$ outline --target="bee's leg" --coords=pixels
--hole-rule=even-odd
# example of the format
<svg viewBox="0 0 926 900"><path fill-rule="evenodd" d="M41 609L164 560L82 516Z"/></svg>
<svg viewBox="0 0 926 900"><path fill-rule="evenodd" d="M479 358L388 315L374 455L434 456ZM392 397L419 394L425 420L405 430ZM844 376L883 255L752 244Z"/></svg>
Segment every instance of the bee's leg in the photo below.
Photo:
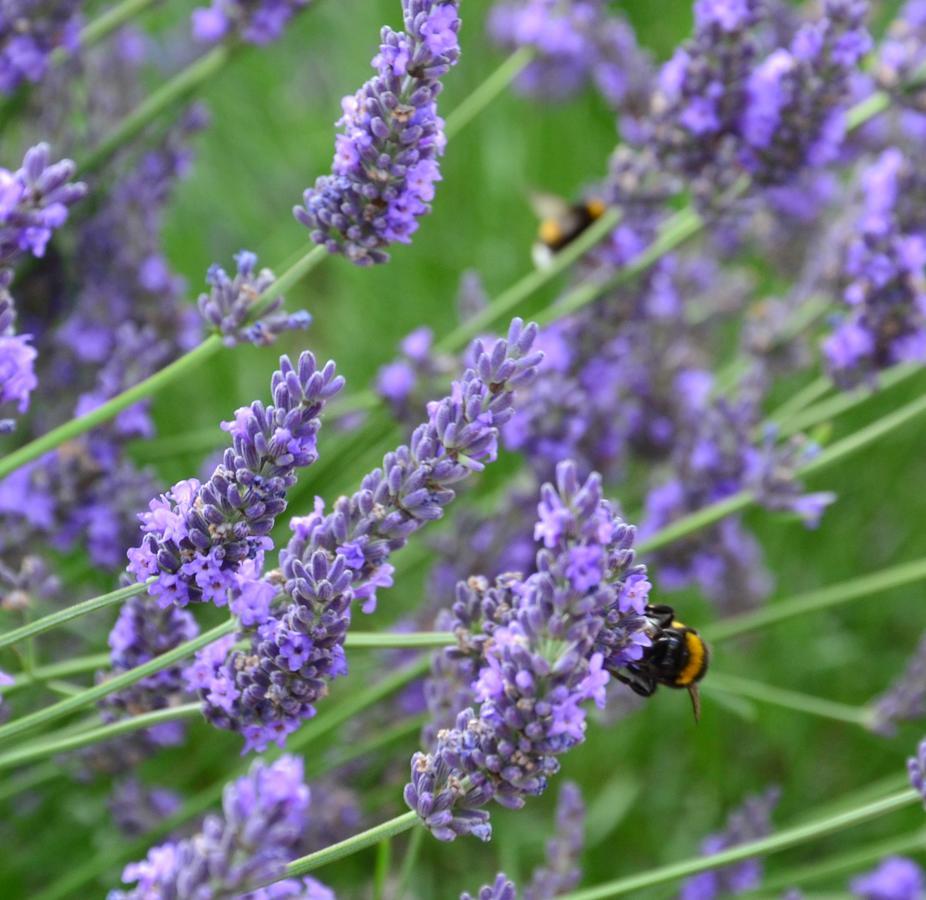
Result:
<svg viewBox="0 0 926 900"><path fill-rule="evenodd" d="M651 676L638 672L630 672L626 674L619 672L613 673L618 680L627 685L636 693L641 696L646 697L652 696L655 692L658 685L655 679Z"/></svg>

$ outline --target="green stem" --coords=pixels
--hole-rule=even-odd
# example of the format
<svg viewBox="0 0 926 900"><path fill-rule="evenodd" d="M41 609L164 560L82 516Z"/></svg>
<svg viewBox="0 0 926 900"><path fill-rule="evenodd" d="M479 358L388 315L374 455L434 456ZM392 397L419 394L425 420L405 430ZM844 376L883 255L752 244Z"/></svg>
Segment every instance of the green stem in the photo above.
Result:
<svg viewBox="0 0 926 900"><path fill-rule="evenodd" d="M326 848L293 861L288 864L285 875L280 877L299 877L323 866L353 854L404 832L415 826L420 821L416 812L410 811Z"/></svg>
<svg viewBox="0 0 926 900"><path fill-rule="evenodd" d="M417 828L412 831L408 842L397 882L395 893L395 900L402 900L407 892L422 844L425 832L424 828Z"/></svg>
<svg viewBox="0 0 926 900"><path fill-rule="evenodd" d="M154 711L134 716L69 736L54 738L29 744L12 751L0 755L0 770L23 764L112 739L121 735L167 722L194 717L201 713L201 704L196 702L188 704Z"/></svg>
<svg viewBox="0 0 926 900"><path fill-rule="evenodd" d="M179 72L149 95L118 124L111 133L105 136L79 165L77 175L83 177L101 167L117 150L130 141L165 110L186 98L228 63L236 48L224 44L215 47Z"/></svg>
<svg viewBox="0 0 926 900"><path fill-rule="evenodd" d="M833 857L817 863L789 869L782 873L763 881L760 890L762 896L769 897L771 893L837 876L861 871L886 857L921 851L926 847L926 830L922 829L912 834L905 834ZM751 891L742 896L756 896Z"/></svg>
<svg viewBox="0 0 926 900"><path fill-rule="evenodd" d="M788 420L781 423L780 436L786 437L806 430L820 423L831 419L842 413L859 405L876 396L880 396L884 390L901 383L922 372L922 365L897 365L880 375L876 391L869 386L860 387L853 390L840 392L834 396L814 405Z"/></svg>
<svg viewBox="0 0 926 900"><path fill-rule="evenodd" d="M748 632L760 630L790 618L812 612L817 612L856 599L917 582L926 579L926 559L901 564L796 596L786 600L771 603L759 609L724 619L705 629L706 636L713 642L724 641Z"/></svg>
<svg viewBox="0 0 926 900"><path fill-rule="evenodd" d="M741 511L751 505L756 498L750 491L742 491L672 522L645 539L636 544L637 553L651 552L684 537L725 517Z"/></svg>
<svg viewBox="0 0 926 900"><path fill-rule="evenodd" d="M158 0L124 0L111 7L81 29L78 41L79 51L83 52L97 44L123 25L155 4ZM56 57L59 51L55 51Z"/></svg>
<svg viewBox="0 0 926 900"><path fill-rule="evenodd" d="M922 796L916 790L907 789L847 812L781 831L762 839L742 844L709 856L701 856L647 871L638 875L622 878L591 888L562 895L559 900L602 900L670 882L747 859L774 853L829 835L918 803L922 803Z"/></svg>
<svg viewBox="0 0 926 900"><path fill-rule="evenodd" d="M810 475L859 451L871 443L912 420L926 411L926 394L918 398L823 450L818 456L800 468L800 475Z"/></svg>
<svg viewBox="0 0 926 900"><path fill-rule="evenodd" d="M534 55L532 48L525 47L516 51L458 105L446 119L445 134L448 140L457 134L508 87L517 76L530 62Z"/></svg>
<svg viewBox="0 0 926 900"><path fill-rule="evenodd" d="M144 592L146 588L146 584L135 584L100 596L94 597L36 620L0 635L0 649L31 637L48 631L76 618L117 604L128 598Z"/></svg>
<svg viewBox="0 0 926 900"><path fill-rule="evenodd" d="M832 386L832 380L827 376L820 376L798 391L777 409L767 417L767 421L781 428L786 427L788 423L827 393Z"/></svg>
<svg viewBox="0 0 926 900"><path fill-rule="evenodd" d="M62 767L53 762L50 762L34 768L16 778L5 778L0 784L0 802L19 793L29 790L52 780L64 774Z"/></svg>
<svg viewBox="0 0 926 900"><path fill-rule="evenodd" d="M780 688L743 678L720 673L712 672L709 683L705 687L760 702L840 722L852 724L867 728L870 723L870 713L868 708L852 706Z"/></svg>
<svg viewBox="0 0 926 900"><path fill-rule="evenodd" d="M456 644L456 636L451 632L420 632L412 633L390 632L348 632L346 639L346 647L353 648L437 648Z"/></svg>
<svg viewBox="0 0 926 900"><path fill-rule="evenodd" d="M251 311L250 318L257 318L277 296L286 294L307 275L313 271L318 265L328 257L327 250L322 246L318 245L306 251L265 289Z"/></svg>
<svg viewBox="0 0 926 900"><path fill-rule="evenodd" d="M391 866L391 838L386 838L377 843L373 883L373 900L384 900Z"/></svg>
<svg viewBox="0 0 926 900"><path fill-rule="evenodd" d="M37 667L30 672L21 672L14 675L14 683L8 687L0 689L0 693L6 693L51 679L92 672L110 667L110 657L107 653L73 658L56 663Z"/></svg>
<svg viewBox="0 0 926 900"><path fill-rule="evenodd" d="M213 641L233 631L236 626L235 620L230 620L137 667L114 676L100 684L85 690L77 695L0 726L0 742L87 706L108 695L131 685L142 679L182 660Z"/></svg>

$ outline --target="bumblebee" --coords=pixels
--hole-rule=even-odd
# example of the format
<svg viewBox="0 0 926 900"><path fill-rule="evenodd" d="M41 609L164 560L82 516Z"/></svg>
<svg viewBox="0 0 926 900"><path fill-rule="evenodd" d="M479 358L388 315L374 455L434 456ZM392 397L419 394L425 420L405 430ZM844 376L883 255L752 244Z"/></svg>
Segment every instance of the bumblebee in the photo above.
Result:
<svg viewBox="0 0 926 900"><path fill-rule="evenodd" d="M626 667L627 673L617 673L616 677L638 694L645 697L651 696L660 684L674 688L687 689L691 698L695 719L700 719L700 702L697 684L707 672L710 656L709 648L697 631L676 620L674 610L668 605L648 605L643 613L646 620L645 630L653 643L645 650L642 659Z"/></svg>
<svg viewBox="0 0 926 900"><path fill-rule="evenodd" d="M558 197L545 194L533 194L532 205L540 217L537 237L532 254L535 263L540 269L549 266L553 256L567 246L603 215L607 207L604 201L595 197L572 204Z"/></svg>

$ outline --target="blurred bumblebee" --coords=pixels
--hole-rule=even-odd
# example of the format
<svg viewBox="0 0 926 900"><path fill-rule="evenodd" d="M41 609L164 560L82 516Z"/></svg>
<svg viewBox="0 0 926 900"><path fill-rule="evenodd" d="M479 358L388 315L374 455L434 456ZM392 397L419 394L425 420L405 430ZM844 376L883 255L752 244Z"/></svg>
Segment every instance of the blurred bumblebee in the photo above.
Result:
<svg viewBox="0 0 926 900"><path fill-rule="evenodd" d="M676 620L674 610L668 605L648 605L643 613L647 623L644 628L652 643L639 661L626 666L626 673L617 673L616 677L641 696L648 697L655 693L658 685L687 690L690 695L696 722L700 717L700 703L698 683L707 672L710 656L709 648L697 631Z"/></svg>
<svg viewBox="0 0 926 900"><path fill-rule="evenodd" d="M567 246L603 215L607 207L602 199L594 197L575 203L570 203L557 196L535 192L531 199L532 206L540 219L537 236L532 252L534 263L539 268L547 268L555 255Z"/></svg>

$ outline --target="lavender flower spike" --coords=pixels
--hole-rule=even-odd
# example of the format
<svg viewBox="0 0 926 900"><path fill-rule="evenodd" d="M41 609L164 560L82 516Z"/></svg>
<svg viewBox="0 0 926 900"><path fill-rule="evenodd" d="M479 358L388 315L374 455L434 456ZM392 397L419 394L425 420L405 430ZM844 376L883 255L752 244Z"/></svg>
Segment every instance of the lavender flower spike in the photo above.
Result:
<svg viewBox="0 0 926 900"><path fill-rule="evenodd" d="M196 8L191 15L193 37L199 42L210 43L224 39L234 32L243 42L258 45L265 45L279 39L291 18L300 10L308 6L311 0L212 0L211 6Z"/></svg>
<svg viewBox="0 0 926 900"><path fill-rule="evenodd" d="M872 702L872 731L885 736L892 736L896 733L898 724L903 721L921 719L926 713L926 635L923 635L904 672L889 688Z"/></svg>
<svg viewBox="0 0 926 900"><path fill-rule="evenodd" d="M546 864L535 870L530 883L523 892L523 900L551 900L574 889L581 879L579 860L584 844L585 808L579 786L573 782L566 782L561 786L556 809L556 830L552 839L548 841L546 851Z"/></svg>
<svg viewBox="0 0 926 900"><path fill-rule="evenodd" d="M245 341L262 346L271 345L283 331L308 328L312 317L306 310L290 314L280 311L285 299L281 296L274 297L256 322L249 322L254 306L260 301L262 295L275 281L274 273L266 268L256 271L257 259L256 254L243 250L234 256L237 268L236 276L232 278L217 264L210 267L206 279L211 288L210 293L199 295L198 304L203 320L223 336L226 346L232 346Z"/></svg>
<svg viewBox="0 0 926 900"><path fill-rule="evenodd" d="M908 759L908 771L911 784L924 798L924 804L926 804L926 738L919 743L917 750L917 755Z"/></svg>
<svg viewBox="0 0 926 900"><path fill-rule="evenodd" d="M337 124L344 129L337 137L332 174L320 177L304 196L305 207L295 207L294 214L310 231L311 239L334 253L341 253L360 266L388 261L387 247L396 241L407 243L418 226L417 219L428 212L440 174L438 160L444 149L443 121L437 114L436 99L442 87L439 80L458 60L459 0L402 0L406 33L383 27L380 51L371 63L378 72L356 94L341 101L344 114Z"/></svg>
<svg viewBox="0 0 926 900"><path fill-rule="evenodd" d="M40 82L47 72L53 51L61 47L70 53L78 48L81 3L77 0L1 0L0 5L0 93L10 94L24 82Z"/></svg>
<svg viewBox="0 0 926 900"><path fill-rule="evenodd" d="M38 353L31 345L31 335L25 334L16 335L14 331L15 312L13 306L12 299L6 289L10 274L0 270L0 405L15 405L15 410L21 414L28 409L30 397L38 382L34 372L34 364ZM11 430L14 420L0 420L0 431Z"/></svg>
<svg viewBox="0 0 926 900"><path fill-rule="evenodd" d="M273 898L311 898L321 900L334 895L313 879L284 881L265 889L248 890L253 886L280 878L287 862L298 854L309 808L310 791L303 781L302 759L285 755L271 764L256 762L247 774L226 786L223 796L223 814L207 816L199 833L189 839L164 844L152 849L145 860L128 865L123 874L124 883L136 882L136 886L127 892L112 891L108 900L143 900L154 897L164 900L182 900L195 897L244 897L248 900L269 900Z"/></svg>
<svg viewBox="0 0 926 900"><path fill-rule="evenodd" d="M405 786L405 801L437 838L448 841L469 833L487 841L492 832L484 806L492 799L513 809L523 805L526 797L541 794L559 765L557 757L585 739L585 712L581 704L590 699L602 707L610 672L639 659L649 643L642 614L649 586L644 567L634 564L633 529L621 521L602 497L600 477L596 473L580 484L575 464L568 460L557 467L557 485L544 485L535 535L545 545L537 553L535 574L524 580L515 575L502 576L495 584L507 602L496 604L499 594L487 594L481 617L492 640L479 643L483 660L474 687L479 709L460 712L454 728L440 731L434 752L414 754L411 763L411 781Z"/></svg>
<svg viewBox="0 0 926 900"><path fill-rule="evenodd" d="M71 180L77 168L69 159L50 164L48 144L41 143L27 151L20 169L12 171L0 167L0 268L10 264L20 253L30 253L37 257L42 257L53 232L64 223L68 216L68 208L85 195L86 185Z"/></svg>
<svg viewBox="0 0 926 900"><path fill-rule="evenodd" d="M414 431L411 442L384 456L383 466L367 475L354 495L340 497L326 516L320 499L313 514L292 520L293 537L279 559L289 603L274 611L252 634L251 646L227 656L201 654L189 677L203 699L205 716L217 726L243 732L247 748L263 749L271 739L281 743L304 720L314 715L316 702L327 694L329 680L347 673L343 647L353 604L370 613L375 607L378 588L392 585L391 554L405 545L412 533L443 515L444 508L455 498L453 486L496 458L499 429L513 414L514 388L533 379L542 355L530 350L538 330L515 319L507 337L488 347L475 341L474 364L442 401L428 404L429 420Z"/></svg>
<svg viewBox="0 0 926 900"><path fill-rule="evenodd" d="M460 900L516 900L517 896L515 885L504 873L500 872L493 883L482 886L475 897L468 892L465 892L460 895Z"/></svg>
<svg viewBox="0 0 926 900"><path fill-rule="evenodd" d="M277 516L286 509L286 492L296 482L295 468L311 465L317 457L316 442L320 424L318 417L328 400L340 390L344 382L331 361L319 370L312 353L302 352L296 366L284 355L270 383L274 404L265 408L259 400L237 411L234 420L221 426L232 434L233 444L206 484L190 478L175 485L170 492L150 502L150 511L140 515L144 535L140 547L129 551L129 571L141 582L157 575L147 590L163 606L203 601L226 605L230 588L238 587L243 562L258 559L273 545L268 537Z"/></svg>

